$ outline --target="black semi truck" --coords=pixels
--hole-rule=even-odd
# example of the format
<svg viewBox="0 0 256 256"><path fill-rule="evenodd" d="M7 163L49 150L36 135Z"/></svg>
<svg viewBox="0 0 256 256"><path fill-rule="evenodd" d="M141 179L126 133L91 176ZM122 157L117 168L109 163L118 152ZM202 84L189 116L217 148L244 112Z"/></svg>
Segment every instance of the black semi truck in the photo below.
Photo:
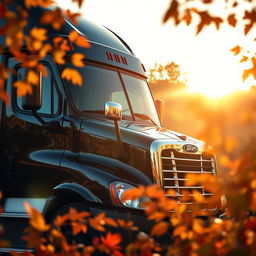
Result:
<svg viewBox="0 0 256 256"><path fill-rule="evenodd" d="M84 67L77 68L83 77L83 85L78 87L61 78L61 71L66 67L73 66L68 62L62 66L58 66L50 55L40 61L47 71L48 76L42 76L38 90L27 97L19 98L13 85L16 80L25 80L26 70L7 50L0 55L0 63L17 72L10 73L5 86L10 96L11 102L8 106L0 99L0 189L4 194L3 206L4 212L0 214L0 221L6 229L5 237L11 241L13 249L22 249L25 245L19 240L29 217L23 206L24 200L42 212L48 221L61 209L69 207L81 202L94 214L103 211L115 218L133 214L138 220L143 217L139 200L122 202L121 197L123 192L140 184L145 185L158 184L165 190L172 188L176 191L177 201L181 200L183 188L190 191L194 189L207 196L202 187L186 187L184 180L187 173L208 173L215 175L216 171L215 156L206 151L205 143L162 127L160 120L161 105L155 103L148 86L145 68L126 43L117 35L108 29L81 18L78 26L67 20L60 30L48 32L50 36L60 35L67 38L71 30L75 30L89 39L92 48L78 49L73 45L74 51L82 52L86 56ZM32 17L39 16L43 10L34 8ZM27 26L37 26L31 16ZM0 251L7 251L11 248L2 248Z"/></svg>

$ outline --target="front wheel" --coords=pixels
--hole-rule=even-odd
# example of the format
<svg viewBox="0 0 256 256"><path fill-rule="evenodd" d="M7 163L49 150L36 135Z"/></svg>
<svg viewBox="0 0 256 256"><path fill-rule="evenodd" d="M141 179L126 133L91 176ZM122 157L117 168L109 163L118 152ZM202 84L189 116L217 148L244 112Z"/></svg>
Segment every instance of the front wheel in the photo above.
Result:
<svg viewBox="0 0 256 256"><path fill-rule="evenodd" d="M91 245L94 237L96 237L99 235L97 231L92 229L86 222L86 220L84 224L87 226L87 230L85 233L81 232L75 235L73 233L72 224L73 226L71 218L68 218L63 225L60 226L60 230L65 237L69 245L70 244L76 244ZM83 212L87 212L90 213L89 206L85 203L71 203L69 204L63 205L62 207L58 209L52 217L51 219L51 223L55 223L53 222L58 219L56 218L59 216L69 215L70 211L71 208L76 209L79 213ZM76 222L76 219L73 223L76 225L79 225L79 222Z"/></svg>

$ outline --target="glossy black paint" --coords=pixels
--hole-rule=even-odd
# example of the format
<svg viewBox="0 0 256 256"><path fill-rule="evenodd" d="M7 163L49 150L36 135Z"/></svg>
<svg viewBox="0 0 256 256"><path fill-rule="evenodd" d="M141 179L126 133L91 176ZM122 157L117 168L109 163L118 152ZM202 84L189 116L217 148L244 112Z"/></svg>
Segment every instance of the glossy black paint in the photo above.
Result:
<svg viewBox="0 0 256 256"><path fill-rule="evenodd" d="M16 79L15 75L10 73L6 86L11 99L11 105L6 105L0 100L0 142L1 147L0 184L5 198L44 198L48 199L43 211L49 221L59 208L63 205L81 201L89 203L96 213L101 210L114 211L118 216L127 214L128 210L140 215L138 210L114 206L110 194L109 187L112 181L122 181L135 186L139 184L148 185L153 183L149 148L152 142L156 139L162 138L178 140L178 135L144 121L138 122L121 119L120 124L122 140L122 147L118 144L113 121L109 120L103 115L86 115L77 111L74 107L67 87L67 83L61 79L60 74L61 70L53 61L50 55L41 62L50 68L52 80L57 91L57 97L58 107L56 113L52 114L39 113L45 124L39 121L31 111L25 111L19 108L17 102L15 88L12 86ZM97 30L97 26L86 22L80 30L92 40L92 48L85 51L88 61L106 68L111 67L118 71L125 70L130 74L135 74L141 78L146 77L140 61L129 51L119 38L103 27L95 36L92 32ZM0 61L10 68L16 69L20 64L7 52L0 56ZM128 64L115 62L107 58L106 51L126 57ZM65 23L59 34L67 35L73 28L69 23ZM36 26L35 17L30 17L30 25ZM42 9L35 9L34 16L40 16ZM86 32L86 24L91 31ZM10 221L6 219L7 226Z"/></svg>

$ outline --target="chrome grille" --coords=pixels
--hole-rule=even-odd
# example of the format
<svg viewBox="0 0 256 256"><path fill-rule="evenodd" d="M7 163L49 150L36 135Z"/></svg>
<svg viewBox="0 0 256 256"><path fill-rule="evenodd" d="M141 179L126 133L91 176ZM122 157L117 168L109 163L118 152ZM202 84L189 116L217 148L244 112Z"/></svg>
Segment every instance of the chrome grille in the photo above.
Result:
<svg viewBox="0 0 256 256"><path fill-rule="evenodd" d="M162 171L163 172L162 177L163 181L162 181L165 192L170 189L174 189L176 193L176 198L178 202L182 202L182 197L187 196L193 197L194 190L207 197L212 194L206 191L205 191L203 187L199 185L190 186L186 186L185 181L187 180L185 175L189 173L198 174L206 173L209 174L215 174L215 160L213 155L202 153L198 154L188 153L179 152L174 149L164 149L161 151ZM187 199L186 203L191 203Z"/></svg>

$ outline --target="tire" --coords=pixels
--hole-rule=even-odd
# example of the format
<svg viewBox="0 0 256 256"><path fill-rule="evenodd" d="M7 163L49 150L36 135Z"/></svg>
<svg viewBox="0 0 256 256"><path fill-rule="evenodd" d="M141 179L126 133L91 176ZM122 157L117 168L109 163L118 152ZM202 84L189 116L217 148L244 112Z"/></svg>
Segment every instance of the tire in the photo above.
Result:
<svg viewBox="0 0 256 256"><path fill-rule="evenodd" d="M94 237L96 237L100 234L95 230L94 230L88 225L87 224L88 229L86 233L82 233L82 232L76 235L73 235L71 225L67 224L61 227L62 232L65 236L69 244L74 244L72 243L80 244L91 245ZM54 221L57 216L61 216L67 214L70 208L74 208L79 212L85 211L90 212L88 205L86 203L82 203L76 202L78 203L72 203L63 205L62 207L58 209L52 217L50 222L53 223Z"/></svg>

